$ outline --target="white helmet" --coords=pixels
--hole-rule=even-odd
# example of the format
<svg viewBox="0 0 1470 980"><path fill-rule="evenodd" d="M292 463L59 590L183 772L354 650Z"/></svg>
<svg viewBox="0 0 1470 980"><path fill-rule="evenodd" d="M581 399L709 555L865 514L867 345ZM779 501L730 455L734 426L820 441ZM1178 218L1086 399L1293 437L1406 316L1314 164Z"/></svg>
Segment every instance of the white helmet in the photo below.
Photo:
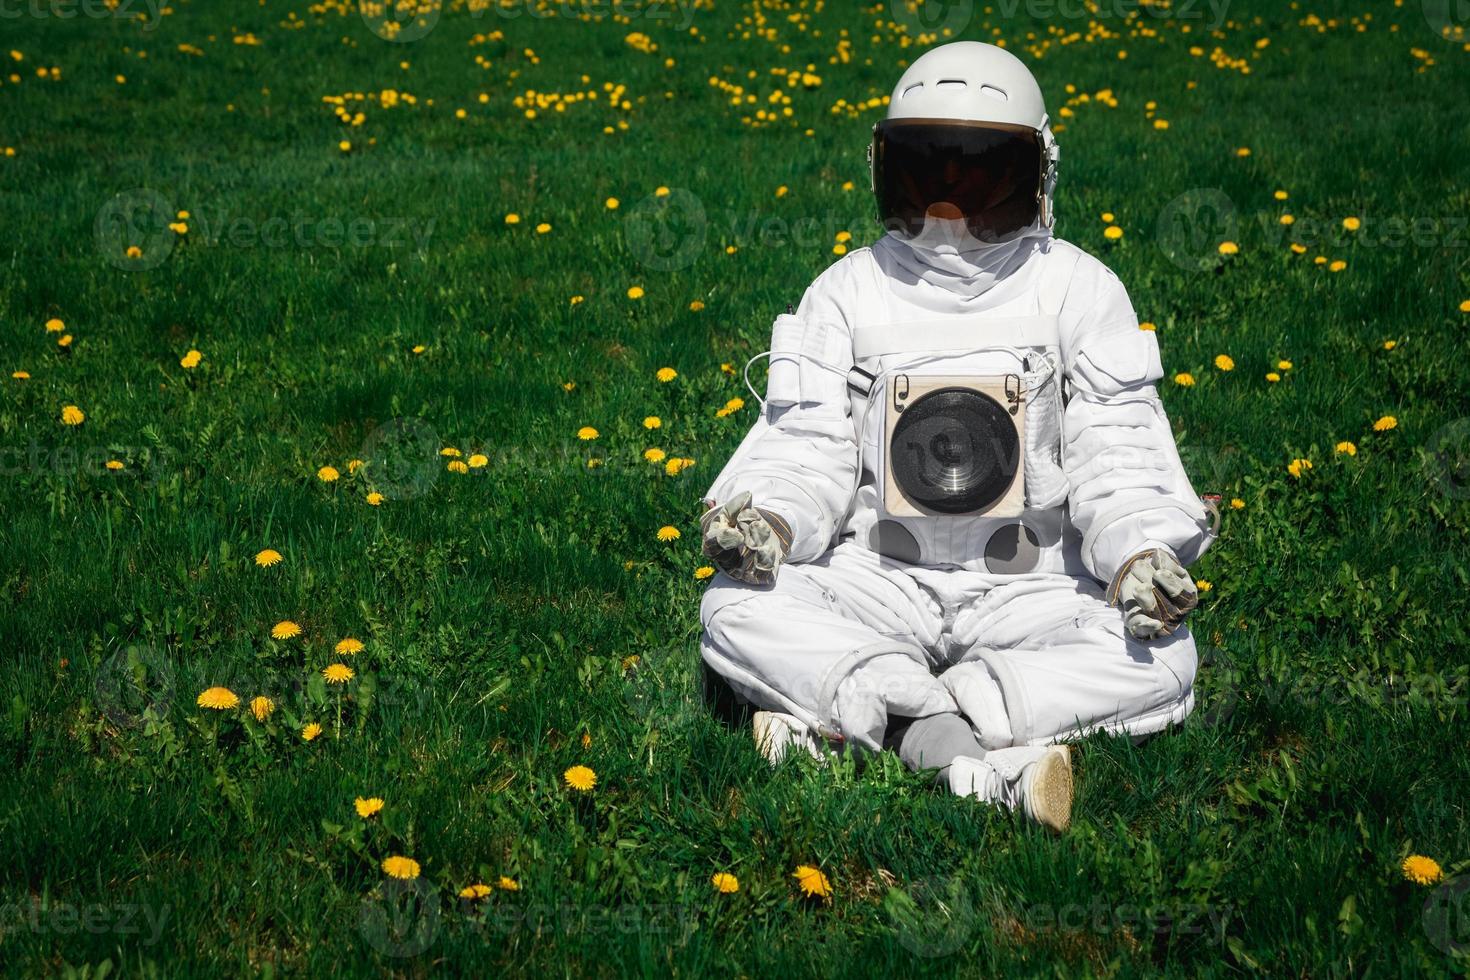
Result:
<svg viewBox="0 0 1470 980"><path fill-rule="evenodd" d="M1050 228L1055 220L1052 204L1059 155L1039 85L1025 65L1007 50L983 42L961 41L938 46L922 55L906 70L892 93L886 119L875 126L869 153L873 186L884 227L909 235L919 234L927 217L964 219L972 235L983 241L1008 240L1035 226Z"/></svg>

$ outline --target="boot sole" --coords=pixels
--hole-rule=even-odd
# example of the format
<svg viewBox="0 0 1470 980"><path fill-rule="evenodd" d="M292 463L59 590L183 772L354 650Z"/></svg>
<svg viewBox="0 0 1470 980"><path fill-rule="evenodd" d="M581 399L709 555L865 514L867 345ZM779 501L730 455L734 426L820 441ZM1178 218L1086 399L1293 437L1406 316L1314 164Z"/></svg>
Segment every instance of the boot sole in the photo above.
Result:
<svg viewBox="0 0 1470 980"><path fill-rule="evenodd" d="M1066 831L1070 825L1074 791L1069 746L1057 746L1036 764L1025 795L1027 815L1030 819L1059 833Z"/></svg>

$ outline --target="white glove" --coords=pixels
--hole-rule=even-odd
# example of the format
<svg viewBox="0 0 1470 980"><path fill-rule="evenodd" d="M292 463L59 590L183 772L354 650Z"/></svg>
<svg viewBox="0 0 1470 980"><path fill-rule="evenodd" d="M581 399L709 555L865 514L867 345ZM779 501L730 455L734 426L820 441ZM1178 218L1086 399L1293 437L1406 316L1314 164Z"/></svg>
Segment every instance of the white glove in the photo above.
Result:
<svg viewBox="0 0 1470 980"><path fill-rule="evenodd" d="M788 524L778 514L751 506L751 494L743 491L725 505L713 505L701 518L704 554L712 559L718 567L734 578L754 585L768 585L774 582L777 569L790 552L792 533Z"/></svg>
<svg viewBox="0 0 1470 980"><path fill-rule="evenodd" d="M1109 590L1108 600L1122 610L1128 632L1138 639L1149 640L1173 633L1198 603L1198 593L1188 573L1171 553L1163 549L1149 549L1130 558L1119 571Z"/></svg>

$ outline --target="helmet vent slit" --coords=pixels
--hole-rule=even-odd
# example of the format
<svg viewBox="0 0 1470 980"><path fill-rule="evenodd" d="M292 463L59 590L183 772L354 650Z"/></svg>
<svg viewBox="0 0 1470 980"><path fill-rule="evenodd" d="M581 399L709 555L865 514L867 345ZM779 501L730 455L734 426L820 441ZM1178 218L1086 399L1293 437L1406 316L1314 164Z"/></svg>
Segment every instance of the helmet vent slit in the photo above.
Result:
<svg viewBox="0 0 1470 980"><path fill-rule="evenodd" d="M992 98L1002 101L1009 101L1008 94L1003 90L990 85L981 85L981 93Z"/></svg>
<svg viewBox="0 0 1470 980"><path fill-rule="evenodd" d="M905 98L916 92L924 87L924 83L921 82L905 88L900 98Z"/></svg>

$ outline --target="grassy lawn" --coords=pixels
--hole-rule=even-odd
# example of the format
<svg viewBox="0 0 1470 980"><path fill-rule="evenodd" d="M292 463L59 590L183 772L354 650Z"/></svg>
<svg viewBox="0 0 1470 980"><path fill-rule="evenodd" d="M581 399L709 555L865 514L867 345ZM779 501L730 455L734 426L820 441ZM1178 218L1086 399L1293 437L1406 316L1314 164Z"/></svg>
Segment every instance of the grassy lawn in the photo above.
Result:
<svg viewBox="0 0 1470 980"><path fill-rule="evenodd" d="M1467 693L1470 689L1470 359L1470 36L1450 0L1134 4L950 3L953 36L1004 42L1035 65L1063 145L1058 231L1114 268L1164 350L1164 397L1196 487L1226 500L1222 538L1193 571L1210 586L1192 623L1206 661L1189 723L1143 745L1097 737L1080 746L1075 826L1061 838L936 791L890 758L823 770L795 760L774 771L704 703L698 666L698 500L757 411L737 374L849 232L853 248L876 235L863 148L902 67L936 39L902 5L719 0L646 5L452 2L397 21L345 0L69 3L28 0L0 7L0 638L0 965L13 974L241 975L612 974L1429 975L1470 970ZM1445 881L1416 885L1400 868L1409 854L1437 860ZM807 864L828 876L830 899L805 898L792 872ZM566 785L574 765L596 773L588 792Z"/></svg>

